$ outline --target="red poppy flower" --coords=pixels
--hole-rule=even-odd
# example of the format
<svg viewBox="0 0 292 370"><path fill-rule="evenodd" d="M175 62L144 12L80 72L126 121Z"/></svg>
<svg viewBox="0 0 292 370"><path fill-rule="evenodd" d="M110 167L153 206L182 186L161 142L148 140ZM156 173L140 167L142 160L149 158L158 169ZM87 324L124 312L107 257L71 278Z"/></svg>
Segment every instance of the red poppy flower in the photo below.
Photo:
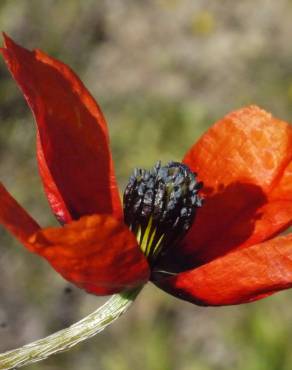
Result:
<svg viewBox="0 0 292 370"><path fill-rule="evenodd" d="M180 298L202 305L223 305L244 303L256 300L292 286L292 234L277 236L292 224L292 129L290 125L273 117L258 107L252 106L231 113L211 127L187 153L181 163L171 162L164 167L159 163L149 171L137 169L131 177L124 195L124 218L113 167L106 123L100 108L79 79L69 67L38 50L30 51L20 47L5 35L5 46L2 51L6 64L23 93L35 117L37 125L37 155L40 172L49 202L59 221L66 226L42 229L12 197L1 184L0 191L0 220L29 250L43 257L66 279L91 293L99 295L109 294L144 284L149 280L166 291ZM201 193L205 204L201 207Z"/></svg>

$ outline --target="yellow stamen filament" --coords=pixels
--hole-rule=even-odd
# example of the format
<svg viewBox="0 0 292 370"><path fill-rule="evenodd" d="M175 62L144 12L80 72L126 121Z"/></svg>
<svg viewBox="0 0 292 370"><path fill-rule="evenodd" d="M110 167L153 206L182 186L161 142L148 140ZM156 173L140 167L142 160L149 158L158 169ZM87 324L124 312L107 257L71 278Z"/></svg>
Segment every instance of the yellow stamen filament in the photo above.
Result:
<svg viewBox="0 0 292 370"><path fill-rule="evenodd" d="M151 247L153 243L154 237L155 237L157 228L154 228L153 232L152 233L149 241L148 242L146 253L147 257L149 255L151 251Z"/></svg>
<svg viewBox="0 0 292 370"><path fill-rule="evenodd" d="M147 256L146 249L147 251L148 241L148 240L150 233L152 225L152 217L150 217L149 220L148 224L144 233L142 241L140 244L140 247L145 255Z"/></svg>
<svg viewBox="0 0 292 370"><path fill-rule="evenodd" d="M160 247L165 235L163 234L158 241L153 250L153 256L154 256L160 252Z"/></svg>

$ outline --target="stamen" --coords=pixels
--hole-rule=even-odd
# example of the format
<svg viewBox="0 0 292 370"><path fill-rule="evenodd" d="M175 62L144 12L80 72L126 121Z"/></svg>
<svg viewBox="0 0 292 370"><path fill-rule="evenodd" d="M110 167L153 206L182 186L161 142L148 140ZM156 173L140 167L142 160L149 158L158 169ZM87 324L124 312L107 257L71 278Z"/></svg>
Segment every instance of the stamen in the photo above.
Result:
<svg viewBox="0 0 292 370"><path fill-rule="evenodd" d="M131 230L136 234L138 242L143 252L150 261L154 261L164 248L174 245L183 238L193 223L197 207L202 207L202 199L198 194L203 184L197 181L196 176L185 164L174 162L170 162L165 166L161 166L160 160L153 168L148 171L143 169L135 169L124 192L124 211L125 221Z"/></svg>

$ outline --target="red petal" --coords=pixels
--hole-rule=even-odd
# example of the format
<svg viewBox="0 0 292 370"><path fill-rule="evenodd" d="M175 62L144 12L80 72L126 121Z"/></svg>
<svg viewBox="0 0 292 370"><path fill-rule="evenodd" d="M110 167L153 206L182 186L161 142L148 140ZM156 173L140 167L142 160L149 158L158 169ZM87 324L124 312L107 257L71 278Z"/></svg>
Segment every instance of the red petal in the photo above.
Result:
<svg viewBox="0 0 292 370"><path fill-rule="evenodd" d="M24 94L26 99L34 114L38 127L40 137L37 150L40 170L49 201L58 218L65 223L84 215L99 213L113 214L117 219L121 217L121 206L111 158L106 122L99 107L90 94L79 79L69 67L38 50L29 51L17 45L5 35L5 46L2 53L10 71Z"/></svg>
<svg viewBox="0 0 292 370"><path fill-rule="evenodd" d="M0 224L7 228L11 233L31 250L31 247L27 240L40 229L39 225L32 218L16 201L8 192L5 188L1 182L0 185Z"/></svg>
<svg viewBox="0 0 292 370"><path fill-rule="evenodd" d="M195 223L186 238L182 248L185 254L190 255L198 263L204 263L233 249L258 243L268 238L291 225L292 217L292 126L274 118L268 113L255 106L251 106L232 113L214 125L190 150L185 156L184 161L193 171L198 172L200 180L204 181L206 202L199 211Z"/></svg>
<svg viewBox="0 0 292 370"><path fill-rule="evenodd" d="M230 253L222 257L212 261L196 269L184 272L172 277L155 282L159 287L180 298L201 305L228 305L245 303L257 300L268 296L278 291L290 288L292 287L292 233L284 237L279 237L269 241Z"/></svg>
<svg viewBox="0 0 292 370"><path fill-rule="evenodd" d="M136 238L123 223L119 222L109 215L95 215L82 217L79 221L74 221L61 228L50 228L41 230L30 239L33 250L46 259L53 267L58 272L66 279L91 293L99 295L110 294L142 284L148 281L149 277L149 269L147 261L137 244Z"/></svg>

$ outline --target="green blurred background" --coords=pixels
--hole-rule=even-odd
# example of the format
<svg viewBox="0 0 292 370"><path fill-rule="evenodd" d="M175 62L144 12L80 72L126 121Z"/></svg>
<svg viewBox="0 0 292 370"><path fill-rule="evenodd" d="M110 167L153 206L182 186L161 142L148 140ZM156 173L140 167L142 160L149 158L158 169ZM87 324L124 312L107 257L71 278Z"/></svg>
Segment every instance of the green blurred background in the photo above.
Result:
<svg viewBox="0 0 292 370"><path fill-rule="evenodd" d="M286 0L235 1L231 0L99 0L46 0L0 0L0 28L28 48L38 47L69 64L77 72L101 105L108 120L117 175L122 190L133 168L138 166L151 167L156 160L179 160L188 148L208 126L228 112L254 102L289 122L292 116L292 1ZM253 304L218 308L201 308L176 299L148 284L128 313L103 333L71 350L28 368L35 370L80 369L123 370L130 369L153 370L214 370L227 369L250 370L292 370L292 292L287 291ZM0 234L0 351L11 349L60 329L81 318L98 307L105 299L89 295L71 286L61 278L43 261L28 252L2 228ZM1 61L0 70L0 165L1 181L43 226L57 224L50 212L38 176L35 157L35 134L33 118L15 84Z"/></svg>

